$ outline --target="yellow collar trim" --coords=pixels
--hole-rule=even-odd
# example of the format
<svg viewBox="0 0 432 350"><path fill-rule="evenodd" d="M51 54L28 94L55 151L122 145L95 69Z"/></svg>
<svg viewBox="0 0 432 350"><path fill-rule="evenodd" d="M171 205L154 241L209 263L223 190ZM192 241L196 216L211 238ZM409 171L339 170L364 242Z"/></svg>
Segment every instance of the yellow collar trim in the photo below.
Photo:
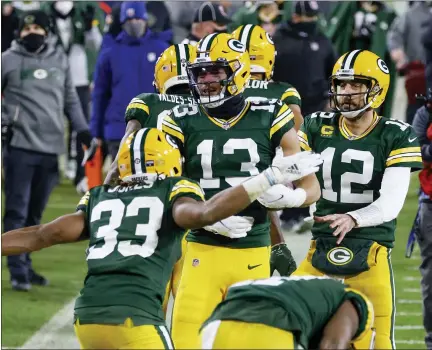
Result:
<svg viewBox="0 0 432 350"><path fill-rule="evenodd" d="M368 135L374 128L378 123L381 118L382 117L378 116L374 111L374 114L372 122L370 126L360 135L354 135L349 129L346 124L345 119L342 115L339 121L339 128L341 132L341 133L346 139L351 140L355 140L360 139Z"/></svg>
<svg viewBox="0 0 432 350"><path fill-rule="evenodd" d="M231 128L236 124L239 122L249 109L250 105L250 102L247 102L242 110L238 115L233 117L228 120L227 120L211 117L204 108L201 108L204 113L209 119L212 122L218 126L226 130Z"/></svg>

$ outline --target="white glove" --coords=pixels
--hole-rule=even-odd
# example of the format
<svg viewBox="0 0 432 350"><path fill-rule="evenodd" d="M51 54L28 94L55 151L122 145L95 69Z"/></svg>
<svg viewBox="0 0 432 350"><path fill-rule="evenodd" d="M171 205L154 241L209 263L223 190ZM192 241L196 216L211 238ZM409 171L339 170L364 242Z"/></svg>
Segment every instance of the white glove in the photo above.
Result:
<svg viewBox="0 0 432 350"><path fill-rule="evenodd" d="M278 184L273 186L257 199L262 205L269 209L276 210L287 208L298 207L297 192L293 189L281 184Z"/></svg>
<svg viewBox="0 0 432 350"><path fill-rule="evenodd" d="M290 183L304 177L308 175L316 172L319 170L319 166L323 161L320 154L309 152L311 151L303 151L295 154L291 156L280 157L276 157L273 161L272 167L276 167L280 172L280 174L276 171L275 171L277 178L277 183Z"/></svg>
<svg viewBox="0 0 432 350"><path fill-rule="evenodd" d="M233 239L245 237L247 236L247 232L251 230L253 225L254 219L253 217L241 216L231 216L212 225L206 226L205 225L204 229L213 233L225 236Z"/></svg>

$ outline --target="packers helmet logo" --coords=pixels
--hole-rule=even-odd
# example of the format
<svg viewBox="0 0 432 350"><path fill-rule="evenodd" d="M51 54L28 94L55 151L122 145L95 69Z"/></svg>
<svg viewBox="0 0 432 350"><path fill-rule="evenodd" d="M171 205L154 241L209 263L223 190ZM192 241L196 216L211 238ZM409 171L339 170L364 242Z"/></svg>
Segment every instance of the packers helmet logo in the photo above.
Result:
<svg viewBox="0 0 432 350"><path fill-rule="evenodd" d="M328 261L335 265L345 265L349 263L353 258L353 254L351 250L347 248L343 247L337 247L332 249L327 253L327 257Z"/></svg>
<svg viewBox="0 0 432 350"><path fill-rule="evenodd" d="M29 15L24 18L24 23L27 24L33 24L35 20L35 17L33 15Z"/></svg>
<svg viewBox="0 0 432 350"><path fill-rule="evenodd" d="M385 62L380 58L379 58L377 62L377 64L381 71L385 73L385 74L389 74L389 70Z"/></svg>
<svg viewBox="0 0 432 350"><path fill-rule="evenodd" d="M165 134L166 140L173 148L178 148L178 146L174 139L168 134Z"/></svg>
<svg viewBox="0 0 432 350"><path fill-rule="evenodd" d="M245 52L245 47L241 42L236 39L230 39L229 41L228 39L228 44L229 48L230 48L234 51L241 53Z"/></svg>
<svg viewBox="0 0 432 350"><path fill-rule="evenodd" d="M270 44L274 45L274 43L271 37L267 31L266 33L266 37L269 43L272 43Z"/></svg>

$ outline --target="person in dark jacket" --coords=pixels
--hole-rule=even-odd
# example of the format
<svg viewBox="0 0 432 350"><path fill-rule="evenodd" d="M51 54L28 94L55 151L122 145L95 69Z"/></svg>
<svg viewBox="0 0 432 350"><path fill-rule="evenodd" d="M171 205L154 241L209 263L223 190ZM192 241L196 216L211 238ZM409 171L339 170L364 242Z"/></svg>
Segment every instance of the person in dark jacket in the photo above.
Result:
<svg viewBox="0 0 432 350"><path fill-rule="evenodd" d="M116 39L101 51L96 67L94 78L94 88L92 96L93 108L90 124L92 136L98 139L100 144L103 139L107 142L109 153L114 159L125 131L124 115L127 105L133 97L141 93L152 93L154 89L152 85L156 60L169 45L166 40L160 38L159 34L154 33L147 28L147 12L144 2L122 2L120 20L123 29Z"/></svg>
<svg viewBox="0 0 432 350"><path fill-rule="evenodd" d="M291 20L282 24L273 37L277 52L275 63L275 68L273 79L276 81L286 82L296 87L299 93L302 97L302 110L304 116L316 111L325 109L328 99L328 78L331 74L333 66L337 58L331 42L325 35L318 30L317 26L319 8L317 1L297 1L294 6L294 11Z"/></svg>
<svg viewBox="0 0 432 350"><path fill-rule="evenodd" d="M328 79L331 75L334 64L337 58L331 42L327 37L318 30L318 19L319 9L317 1L297 1L294 5L294 10L290 21L282 24L273 37L274 42L277 52L275 62L273 80L280 82L285 82L295 86L302 98L302 114L305 116L314 112L327 109L328 99ZM310 228L310 223L302 220L310 215L308 208L291 208L284 210L281 216L284 228L302 233Z"/></svg>
<svg viewBox="0 0 432 350"><path fill-rule="evenodd" d="M429 95L425 106L417 110L413 122L413 127L418 137L422 152L422 157L424 164L424 169L420 172L419 176L421 188L421 194L419 202L419 225L416 234L422 260L420 267L420 272L422 276L421 285L423 300L423 322L426 334L425 339L426 349L432 349L432 247L432 90L429 90Z"/></svg>
<svg viewBox="0 0 432 350"><path fill-rule="evenodd" d="M3 220L3 230L6 231L27 226L38 225L52 190L58 182L58 155L64 153L65 112L70 117L72 127L78 134L78 140L89 148L91 137L76 91L71 80L68 59L63 49L57 48L48 41L50 25L49 17L41 10L23 12L19 22L19 38L13 42L11 48L2 54L1 86L3 98L1 119L2 147L5 152L3 165L5 177L5 210ZM46 285L48 281L33 270L29 254L8 257L8 264L13 290L29 291L31 284Z"/></svg>

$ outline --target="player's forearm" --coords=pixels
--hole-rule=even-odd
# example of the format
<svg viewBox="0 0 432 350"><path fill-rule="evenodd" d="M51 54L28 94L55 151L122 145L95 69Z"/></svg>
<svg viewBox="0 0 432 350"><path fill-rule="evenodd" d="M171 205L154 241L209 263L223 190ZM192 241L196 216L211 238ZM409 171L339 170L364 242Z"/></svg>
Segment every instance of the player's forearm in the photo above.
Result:
<svg viewBox="0 0 432 350"><path fill-rule="evenodd" d="M304 202L300 207L306 207L318 201L321 195L321 191L318 180L317 179L314 173L309 175L295 182L296 187L304 189L306 193L306 198Z"/></svg>
<svg viewBox="0 0 432 350"><path fill-rule="evenodd" d="M24 253L29 252L37 251L47 246L47 242L40 233L40 231L43 225L33 226L14 230L7 232L2 235L1 244L1 248L2 256L9 255L15 255Z"/></svg>
<svg viewBox="0 0 432 350"><path fill-rule="evenodd" d="M106 177L104 181L104 184L109 184L111 181L119 176L118 165L118 158L119 154L118 151L116 157L113 161L108 172ZM122 144L123 146L123 144L130 134L134 133L133 132L141 129L141 124L136 120L130 120L127 124L125 134L121 140L119 149L119 151Z"/></svg>
<svg viewBox="0 0 432 350"><path fill-rule="evenodd" d="M303 123L304 119L302 115L300 107L297 105L290 104L289 106L292 111L294 115L294 127L296 131L298 131Z"/></svg>
<svg viewBox="0 0 432 350"><path fill-rule="evenodd" d="M356 310L351 301L346 300L339 308L335 314L326 325L324 329L319 348L322 349L348 349L351 342L357 331L359 324L359 318Z"/></svg>
<svg viewBox="0 0 432 350"><path fill-rule="evenodd" d="M268 215L270 219L270 229L271 245L273 246L281 243L285 243L285 240L282 233L280 221L279 216L277 211L268 211Z"/></svg>

